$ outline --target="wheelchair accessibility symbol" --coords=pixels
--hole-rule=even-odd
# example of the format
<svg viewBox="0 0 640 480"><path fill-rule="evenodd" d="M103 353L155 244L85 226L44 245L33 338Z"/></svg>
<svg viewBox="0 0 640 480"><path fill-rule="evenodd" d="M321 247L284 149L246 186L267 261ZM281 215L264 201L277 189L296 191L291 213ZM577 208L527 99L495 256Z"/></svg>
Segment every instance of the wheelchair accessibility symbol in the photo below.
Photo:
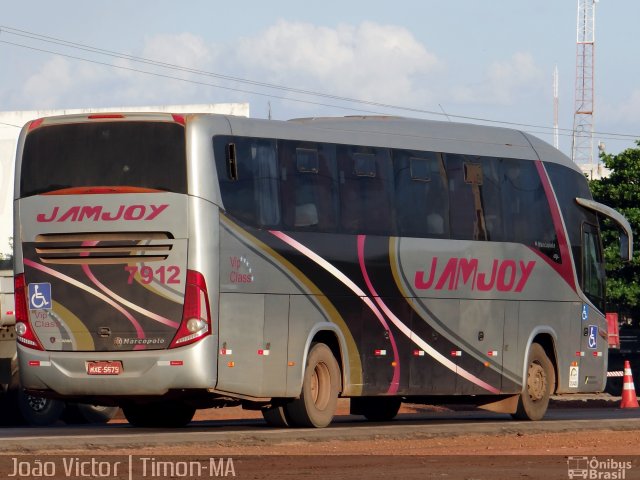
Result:
<svg viewBox="0 0 640 480"><path fill-rule="evenodd" d="M596 349L597 347L598 326L594 325L589 325L588 347L590 349Z"/></svg>
<svg viewBox="0 0 640 480"><path fill-rule="evenodd" d="M49 310L52 308L51 295L51 283L34 283L28 285L29 307L30 310L43 310L41 309Z"/></svg>

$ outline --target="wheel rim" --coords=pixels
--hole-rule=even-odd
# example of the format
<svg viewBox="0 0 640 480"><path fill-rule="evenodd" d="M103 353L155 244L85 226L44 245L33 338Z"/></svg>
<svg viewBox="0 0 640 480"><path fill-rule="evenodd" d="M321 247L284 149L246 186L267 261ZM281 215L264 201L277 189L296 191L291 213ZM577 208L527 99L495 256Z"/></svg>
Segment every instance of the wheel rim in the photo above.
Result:
<svg viewBox="0 0 640 480"><path fill-rule="evenodd" d="M37 397L29 395L27 397L27 402L29 406L33 411L38 412L39 412L45 409L48 401L47 399L41 397Z"/></svg>
<svg viewBox="0 0 640 480"><path fill-rule="evenodd" d="M311 379L311 397L315 406L319 410L324 410L327 406L330 400L330 387L331 383L329 368L325 363L318 363L315 367Z"/></svg>
<svg viewBox="0 0 640 480"><path fill-rule="evenodd" d="M547 379L543 367L539 364L534 362L529 366L527 386L530 398L534 401L540 401L545 397L547 389Z"/></svg>

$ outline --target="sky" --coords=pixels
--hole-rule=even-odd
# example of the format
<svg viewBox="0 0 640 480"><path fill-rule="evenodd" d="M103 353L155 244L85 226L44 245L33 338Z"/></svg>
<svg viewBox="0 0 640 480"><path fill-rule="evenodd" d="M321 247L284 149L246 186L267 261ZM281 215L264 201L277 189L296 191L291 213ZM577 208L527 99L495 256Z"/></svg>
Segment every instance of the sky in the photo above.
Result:
<svg viewBox="0 0 640 480"><path fill-rule="evenodd" d="M577 0L488 0L338 1L240 0L225 2L210 0L112 0L100 2L81 0L31 0L27 2L0 0L0 111L210 103L250 102L251 117L285 119L306 116L380 114L479 123L489 120L533 133L552 144L554 66L559 70L559 101L560 149L570 155L575 83ZM596 7L595 143L603 142L608 153L619 153L640 138L640 65L638 61L640 5L638 0L601 0Z"/></svg>

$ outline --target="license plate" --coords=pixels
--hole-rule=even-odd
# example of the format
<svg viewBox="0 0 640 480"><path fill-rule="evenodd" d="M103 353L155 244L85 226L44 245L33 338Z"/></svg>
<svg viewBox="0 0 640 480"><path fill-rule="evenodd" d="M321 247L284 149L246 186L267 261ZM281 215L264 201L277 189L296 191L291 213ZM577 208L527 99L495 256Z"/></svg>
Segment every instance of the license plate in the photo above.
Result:
<svg viewBox="0 0 640 480"><path fill-rule="evenodd" d="M87 362L86 366L88 375L120 375L123 371L122 361L90 361L92 362Z"/></svg>

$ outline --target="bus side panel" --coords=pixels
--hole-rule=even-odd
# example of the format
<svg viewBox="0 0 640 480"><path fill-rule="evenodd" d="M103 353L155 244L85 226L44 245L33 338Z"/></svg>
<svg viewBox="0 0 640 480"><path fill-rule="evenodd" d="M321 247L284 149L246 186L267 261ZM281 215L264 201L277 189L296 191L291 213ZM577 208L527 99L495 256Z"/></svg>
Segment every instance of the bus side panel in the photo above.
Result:
<svg viewBox="0 0 640 480"><path fill-rule="evenodd" d="M220 295L220 348L218 358L218 378L217 389L250 396L259 397L284 396L286 388L288 323L289 313L289 300L287 295L270 295L231 293L225 293Z"/></svg>
<svg viewBox="0 0 640 480"><path fill-rule="evenodd" d="M519 329L519 316L520 302L516 301L507 301L505 304L504 341L503 356L502 360L503 372L513 372L512 382L505 382L503 376L503 393L520 393L522 385L522 357L523 353L520 342L518 341ZM504 385L510 383L510 388Z"/></svg>
<svg viewBox="0 0 640 480"><path fill-rule="evenodd" d="M458 330L461 337L468 340L468 354L480 361L472 361L466 369L474 375L486 377L491 384L501 389L502 385L503 340L505 306L507 302L496 300L460 300L460 324ZM486 392L475 384L468 382L462 382L455 392L459 394L481 394ZM464 361L465 357L460 357L461 363ZM492 366L494 370L489 370L488 365Z"/></svg>
<svg viewBox="0 0 640 480"><path fill-rule="evenodd" d="M531 343L537 335L548 334L552 337L557 363L556 381L558 393L567 392L577 393L577 388L569 389L569 370L573 362L580 362L576 354L580 349L579 339L575 332L575 321L579 319L579 302L556 302L528 301L520 303L520 342L519 349L523 354L520 368L526 380L526 354Z"/></svg>
<svg viewBox="0 0 640 480"><path fill-rule="evenodd" d="M579 387L581 392L599 392L603 391L606 383L606 368L603 369L603 363L606 365L608 353L608 328L605 316L596 309L586 304L578 305L578 311L574 313L575 317L580 319L580 325L575 331L582 331L580 346L581 358L580 356Z"/></svg>

